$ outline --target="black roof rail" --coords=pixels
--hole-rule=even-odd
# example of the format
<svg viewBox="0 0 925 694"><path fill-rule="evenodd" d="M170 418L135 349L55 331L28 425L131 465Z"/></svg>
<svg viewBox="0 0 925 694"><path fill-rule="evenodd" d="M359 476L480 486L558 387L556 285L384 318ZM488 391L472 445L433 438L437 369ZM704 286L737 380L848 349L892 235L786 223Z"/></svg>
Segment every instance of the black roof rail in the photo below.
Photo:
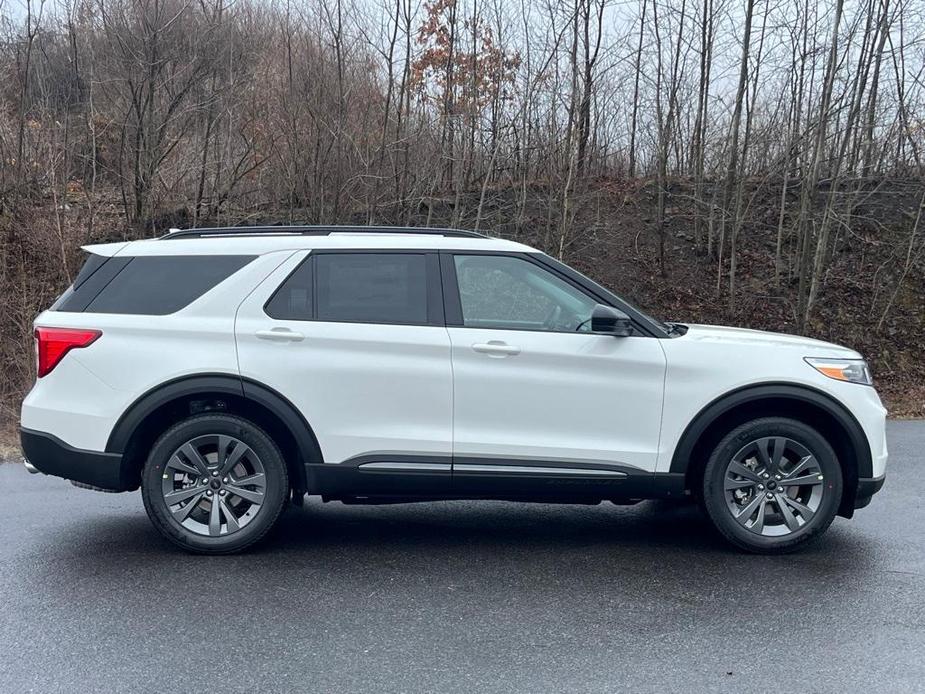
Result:
<svg viewBox="0 0 925 694"><path fill-rule="evenodd" d="M158 239L167 240L186 238L200 238L214 236L287 235L324 236L338 233L359 234L414 234L453 237L488 238L486 235L472 231L448 228L410 227L368 226L311 225L288 226L283 225L208 227L185 229L172 229Z"/></svg>

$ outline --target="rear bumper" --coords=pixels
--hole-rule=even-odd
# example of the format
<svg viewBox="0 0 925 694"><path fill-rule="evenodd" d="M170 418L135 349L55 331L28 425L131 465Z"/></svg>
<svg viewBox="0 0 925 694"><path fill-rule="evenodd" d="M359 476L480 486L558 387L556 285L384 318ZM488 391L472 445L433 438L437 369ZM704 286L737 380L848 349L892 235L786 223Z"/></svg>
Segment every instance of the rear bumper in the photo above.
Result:
<svg viewBox="0 0 925 694"><path fill-rule="evenodd" d="M858 509L866 507L871 501L873 495L880 491L885 481L885 475L875 478L862 478L858 480L858 485L854 508Z"/></svg>
<svg viewBox="0 0 925 694"><path fill-rule="evenodd" d="M56 476L106 490L126 491L130 488L122 476L122 454L83 450L72 447L51 434L22 428L20 432L20 439L24 457L28 463L44 474Z"/></svg>

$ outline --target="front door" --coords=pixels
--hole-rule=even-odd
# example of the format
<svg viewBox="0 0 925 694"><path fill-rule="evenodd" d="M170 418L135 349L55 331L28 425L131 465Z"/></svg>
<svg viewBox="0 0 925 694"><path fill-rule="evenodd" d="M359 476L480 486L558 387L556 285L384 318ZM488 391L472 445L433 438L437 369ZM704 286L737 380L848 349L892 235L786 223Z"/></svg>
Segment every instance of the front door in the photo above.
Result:
<svg viewBox="0 0 925 694"><path fill-rule="evenodd" d="M451 343L454 380L454 490L461 492L512 493L581 491L582 484L617 483L627 475L654 473L657 456L666 361L658 339L645 336L618 337L590 333L590 316L598 300L526 254L447 254L443 258L448 329Z"/></svg>

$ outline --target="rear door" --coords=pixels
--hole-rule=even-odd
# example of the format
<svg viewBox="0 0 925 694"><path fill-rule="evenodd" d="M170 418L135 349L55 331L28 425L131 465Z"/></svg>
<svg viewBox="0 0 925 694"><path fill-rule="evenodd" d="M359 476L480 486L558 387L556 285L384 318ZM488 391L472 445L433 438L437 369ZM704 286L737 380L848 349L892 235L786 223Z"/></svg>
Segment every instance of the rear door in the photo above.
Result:
<svg viewBox="0 0 925 694"><path fill-rule="evenodd" d="M235 327L241 375L273 388L295 405L313 429L325 462L313 470L329 492L401 493L407 491L426 493L445 491L449 486L452 437L452 382L449 339L444 325L438 254L424 251L322 251L297 253L258 287L239 309Z"/></svg>
<svg viewBox="0 0 925 694"><path fill-rule="evenodd" d="M582 494L582 487L631 481L627 477L654 473L657 458L666 361L658 339L639 334L628 338L590 333L590 314L599 300L526 254L445 253L443 257L448 332L451 340L454 377L454 489L461 492L510 493L560 493L564 488Z"/></svg>

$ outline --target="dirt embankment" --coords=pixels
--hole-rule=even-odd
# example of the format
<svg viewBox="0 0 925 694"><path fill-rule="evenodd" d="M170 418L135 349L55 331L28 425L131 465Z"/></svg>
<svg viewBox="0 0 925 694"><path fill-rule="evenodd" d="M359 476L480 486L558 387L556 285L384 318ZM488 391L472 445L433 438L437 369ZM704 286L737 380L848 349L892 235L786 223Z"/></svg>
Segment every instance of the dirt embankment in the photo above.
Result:
<svg viewBox="0 0 925 694"><path fill-rule="evenodd" d="M779 269L776 262L781 188L765 181L749 186L747 217L738 238L735 302L729 301L728 246L722 265L708 249L705 227L696 239L695 208L690 184L681 180L671 185L664 226L664 274L660 262L655 188L651 181L606 179L591 182L571 199L571 222L565 245L564 260L658 317L681 322L723 324L805 335L850 346L865 355L871 364L879 392L893 417L925 417L925 360L922 356L925 314L925 230L910 235L923 183L914 181L879 181L854 194L851 219L840 219L825 264L822 287L809 322L801 328L797 319L799 281L789 204L785 215ZM147 236L153 232L125 229L115 190L110 203L96 205L92 236L87 234L87 212L77 196L58 217L49 201L37 201L27 231L12 228L3 245L7 270L4 295L0 297L0 355L7 378L0 388L0 457L15 452L19 402L35 376L31 360L31 321L67 284L80 262L78 247L87 243ZM530 187L489 190L481 207L480 230L537 246L555 255L559 248L558 197L542 184ZM424 200L413 209L379 210L378 223L474 226L481 190L469 194ZM251 223L271 223L284 217L271 211L247 210L240 215ZM366 210L339 221L346 223L366 223ZM168 216L155 222L156 232L177 222ZM820 191L820 209L827 191ZM285 218L302 219L297 212Z"/></svg>

